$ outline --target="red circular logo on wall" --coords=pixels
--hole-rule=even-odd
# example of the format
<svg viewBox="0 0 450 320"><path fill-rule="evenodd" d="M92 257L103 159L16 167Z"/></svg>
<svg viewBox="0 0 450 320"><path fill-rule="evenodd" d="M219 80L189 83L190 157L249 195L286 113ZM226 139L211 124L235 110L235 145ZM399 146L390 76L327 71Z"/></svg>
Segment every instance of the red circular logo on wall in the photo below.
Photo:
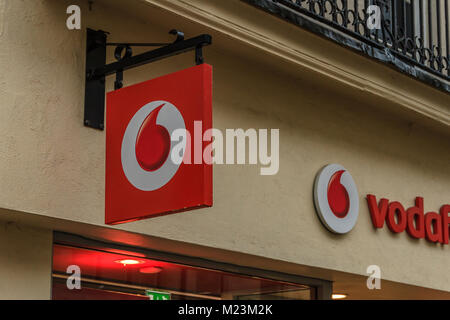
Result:
<svg viewBox="0 0 450 320"><path fill-rule="evenodd" d="M324 167L316 176L314 187L314 201L317 214L324 225L331 231L335 233L342 234L349 232L355 226L359 212L359 199L357 189L353 179L349 172L343 166L336 164L331 164Z"/></svg>

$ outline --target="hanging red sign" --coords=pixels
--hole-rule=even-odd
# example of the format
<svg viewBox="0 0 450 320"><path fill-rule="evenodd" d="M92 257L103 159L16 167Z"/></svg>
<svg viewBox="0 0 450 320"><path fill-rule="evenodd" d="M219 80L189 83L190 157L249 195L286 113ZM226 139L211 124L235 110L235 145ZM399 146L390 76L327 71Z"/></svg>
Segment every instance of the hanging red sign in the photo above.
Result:
<svg viewBox="0 0 450 320"><path fill-rule="evenodd" d="M197 208L212 206L212 166L209 162L192 160L190 156L202 153L208 142L203 139L204 132L212 128L212 67L205 63L197 66L107 93L106 124L106 165L105 220L106 224L117 224ZM191 143L191 139L194 135L198 138Z"/></svg>

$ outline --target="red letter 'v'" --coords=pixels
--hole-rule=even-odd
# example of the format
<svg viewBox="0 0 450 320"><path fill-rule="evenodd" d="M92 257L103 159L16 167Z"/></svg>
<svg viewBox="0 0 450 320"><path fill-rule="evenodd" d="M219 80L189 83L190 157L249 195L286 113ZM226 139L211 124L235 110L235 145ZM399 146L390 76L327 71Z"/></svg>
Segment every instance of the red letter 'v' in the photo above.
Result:
<svg viewBox="0 0 450 320"><path fill-rule="evenodd" d="M370 195L367 195L367 200L372 221L375 228L382 228L384 224L384 220L385 220L388 207L389 200L387 199L382 198L378 207L377 205L376 196L368 194Z"/></svg>

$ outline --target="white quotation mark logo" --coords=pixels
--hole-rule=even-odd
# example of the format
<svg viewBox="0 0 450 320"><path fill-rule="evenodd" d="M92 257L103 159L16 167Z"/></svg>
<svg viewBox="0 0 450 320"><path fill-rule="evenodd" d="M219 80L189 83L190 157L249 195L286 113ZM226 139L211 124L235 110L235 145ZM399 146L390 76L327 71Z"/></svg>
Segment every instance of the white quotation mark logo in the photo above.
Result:
<svg viewBox="0 0 450 320"><path fill-rule="evenodd" d="M175 174L180 166L181 162L172 161L169 155L175 152L182 160L186 149L186 136L185 123L183 117L177 108L169 102L160 100L151 102L145 105L138 110L130 121L125 131L122 142L121 155L121 160L124 173L130 183L139 190L146 191L152 191L160 188L169 182ZM181 141L176 144L171 144L171 138L176 130L182 133L176 136Z"/></svg>
<svg viewBox="0 0 450 320"><path fill-rule="evenodd" d="M67 267L66 273L71 275L67 278L66 284L68 289L70 290L77 289L81 289L81 270L79 266L77 265L71 265Z"/></svg>
<svg viewBox="0 0 450 320"><path fill-rule="evenodd" d="M377 265L370 265L369 267L368 265L366 272L369 276L366 283L369 290L377 289L381 289L381 270L379 266Z"/></svg>
<svg viewBox="0 0 450 320"><path fill-rule="evenodd" d="M381 10L379 6L375 5L370 5L369 7L368 5L366 12L368 16L367 21L367 28L370 30L377 29L381 29Z"/></svg>
<svg viewBox="0 0 450 320"><path fill-rule="evenodd" d="M66 13L71 15L67 18L66 23L66 25L69 30L80 30L81 28L81 10L79 6L77 5L69 5L71 6L67 7Z"/></svg>

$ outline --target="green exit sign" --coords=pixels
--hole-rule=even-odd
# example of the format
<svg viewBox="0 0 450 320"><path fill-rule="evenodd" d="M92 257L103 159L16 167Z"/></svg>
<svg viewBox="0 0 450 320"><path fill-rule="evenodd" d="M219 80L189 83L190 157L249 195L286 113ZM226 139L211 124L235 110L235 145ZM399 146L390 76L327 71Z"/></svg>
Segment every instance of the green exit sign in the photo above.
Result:
<svg viewBox="0 0 450 320"><path fill-rule="evenodd" d="M150 300L170 300L171 298L171 294L166 292L154 291L150 290L146 290L145 293L148 296Z"/></svg>

